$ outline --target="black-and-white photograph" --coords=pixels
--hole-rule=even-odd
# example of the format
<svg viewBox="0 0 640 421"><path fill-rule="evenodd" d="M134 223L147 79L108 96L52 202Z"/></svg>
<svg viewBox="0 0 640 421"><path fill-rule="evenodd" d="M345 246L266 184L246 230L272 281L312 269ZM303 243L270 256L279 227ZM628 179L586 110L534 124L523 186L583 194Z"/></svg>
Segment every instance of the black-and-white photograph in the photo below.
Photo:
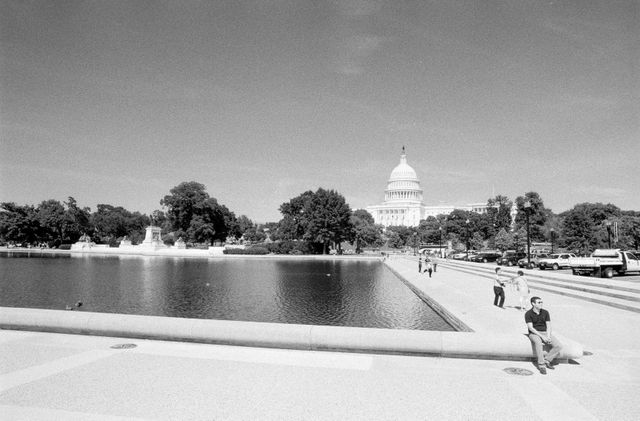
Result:
<svg viewBox="0 0 640 421"><path fill-rule="evenodd" d="M640 2L631 0L0 0L0 418L10 420L609 420L640 420L640 335L640 144Z"/></svg>

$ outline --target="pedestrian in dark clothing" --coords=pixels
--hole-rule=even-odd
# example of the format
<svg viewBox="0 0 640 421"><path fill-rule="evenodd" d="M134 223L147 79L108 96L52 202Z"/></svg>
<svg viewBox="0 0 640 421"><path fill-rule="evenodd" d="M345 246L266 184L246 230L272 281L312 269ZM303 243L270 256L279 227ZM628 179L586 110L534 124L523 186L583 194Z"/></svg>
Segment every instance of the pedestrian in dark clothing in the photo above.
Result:
<svg viewBox="0 0 640 421"><path fill-rule="evenodd" d="M500 275L499 273L501 269L500 267L495 267L495 277L493 289L494 291L494 306L499 306L497 307L503 308L504 303L505 299L504 286L505 286L504 282L500 279Z"/></svg>
<svg viewBox="0 0 640 421"><path fill-rule="evenodd" d="M419 258L418 265L418 272L421 273L422 271L422 258Z"/></svg>
<svg viewBox="0 0 640 421"><path fill-rule="evenodd" d="M552 335L550 315L548 311L542 308L542 299L538 297L532 297L530 301L533 308L525 313L525 320L528 330L528 336L534 348L534 352L539 370L541 374L547 374L546 369L554 369L552 362L562 349L562 345L558 339ZM544 349L545 345L552 347L545 355Z"/></svg>

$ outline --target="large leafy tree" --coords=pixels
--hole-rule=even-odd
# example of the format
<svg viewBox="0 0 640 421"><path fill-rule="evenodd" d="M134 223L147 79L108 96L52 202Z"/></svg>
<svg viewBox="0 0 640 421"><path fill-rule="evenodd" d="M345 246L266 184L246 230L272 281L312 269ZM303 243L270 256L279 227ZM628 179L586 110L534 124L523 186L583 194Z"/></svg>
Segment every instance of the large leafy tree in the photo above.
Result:
<svg viewBox="0 0 640 421"><path fill-rule="evenodd" d="M562 234L565 245L568 249L583 252L589 251L597 245L597 240L594 235L596 225L591 218L585 207L580 207L576 206L571 210L567 211L564 215Z"/></svg>
<svg viewBox="0 0 640 421"><path fill-rule="evenodd" d="M316 192L308 191L279 206L283 217L280 224L281 237L285 239L301 239L321 246L323 254L327 254L330 243L338 245L343 241L352 241L354 237L353 227L350 222L351 211L343 196L335 191L319 188Z"/></svg>
<svg viewBox="0 0 640 421"><path fill-rule="evenodd" d="M574 208L559 215L563 218L562 229L562 240L567 248L584 253L591 251L596 248L608 247L607 221L618 221L622 215L621 209L611 204L593 203L582 203L574 206Z"/></svg>
<svg viewBox="0 0 640 421"><path fill-rule="evenodd" d="M66 224L65 228L68 239L71 243L76 241L85 233L91 231L92 227L90 221L91 214L90 213L90 208L86 207L79 207L76 200L72 197L68 197L68 199L65 203L66 207L65 216L65 220Z"/></svg>
<svg viewBox="0 0 640 421"><path fill-rule="evenodd" d="M26 243L34 243L38 241L38 233L40 230L40 224L36 209L30 205L19 206L13 202L4 202L0 204L0 236L5 242Z"/></svg>
<svg viewBox="0 0 640 421"><path fill-rule="evenodd" d="M475 232L472 236L470 240L470 245L472 249L476 250L480 250L482 249L484 245L484 241L483 236L481 232Z"/></svg>
<svg viewBox="0 0 640 421"><path fill-rule="evenodd" d="M251 227L244 231L243 236L244 240L250 243L259 243L264 241L267 239L267 235L261 227L256 225Z"/></svg>
<svg viewBox="0 0 640 421"><path fill-rule="evenodd" d="M78 240L81 235L92 230L90 222L90 212L89 208L80 208L73 197L69 197L64 204L57 200L52 199L41 202L36 209L36 211L40 227L38 234L39 241L57 245L66 242L72 243Z"/></svg>
<svg viewBox="0 0 640 421"><path fill-rule="evenodd" d="M426 243L437 244L440 240L442 235L444 235L443 231L444 219L444 215L437 217L429 216L425 219L420 221L419 225L417 228L418 236L421 243Z"/></svg>
<svg viewBox="0 0 640 421"><path fill-rule="evenodd" d="M495 248L501 251L505 251L509 249L513 248L514 238L513 240L513 235L508 232L505 228L501 228L499 232L495 235Z"/></svg>
<svg viewBox="0 0 640 421"><path fill-rule="evenodd" d="M52 199L41 202L36 209L38 221L41 228L39 234L40 240L52 244L61 244L64 240L67 223L67 217L64 206L61 202Z"/></svg>
<svg viewBox="0 0 640 421"><path fill-rule="evenodd" d="M363 247L371 246L372 247L379 247L384 244L382 237L382 226L374 224L374 219L370 213L363 209L359 209L355 211L351 217L351 223L354 229L354 238L356 253L360 253Z"/></svg>
<svg viewBox="0 0 640 421"><path fill-rule="evenodd" d="M409 227L403 226L390 226L386 228L385 234L387 237L387 246L394 248L400 248L406 246L414 247L418 247L419 243L419 239L417 233L417 229Z"/></svg>
<svg viewBox="0 0 640 421"><path fill-rule="evenodd" d="M474 212L457 209L450 213L446 220L446 229L447 237L453 244L460 243L456 248L459 249L464 249L469 246L475 232L481 231L482 226L483 216Z"/></svg>
<svg viewBox="0 0 640 421"><path fill-rule="evenodd" d="M244 235L244 233L251 229L255 228L255 224L245 215L240 215L237 219L237 224L240 235Z"/></svg>
<svg viewBox="0 0 640 421"><path fill-rule="evenodd" d="M527 237L526 228L522 227L512 233L513 243L513 248L518 251L526 252L527 248Z"/></svg>
<svg viewBox="0 0 640 421"><path fill-rule="evenodd" d="M492 235L494 235L502 229L509 230L511 229L512 220L511 215L511 210L514 203L506 196L502 195L498 195L493 198L488 199L487 204L487 216L489 220L488 222L493 229Z"/></svg>
<svg viewBox="0 0 640 421"><path fill-rule="evenodd" d="M618 231L617 246L621 248L640 250L640 215L636 216L632 212L628 212L622 216L618 226Z"/></svg>
<svg viewBox="0 0 640 421"><path fill-rule="evenodd" d="M160 202L161 205L167 208L167 215L171 224L173 229L185 232L189 229L193 217L196 212L203 207L203 203L210 198L204 185L191 180L190 182L184 182L175 187L170 190L170 194L165 196Z"/></svg>
<svg viewBox="0 0 640 421"><path fill-rule="evenodd" d="M263 230L258 228L257 224L256 224L250 219L246 215L242 215L237 218L236 229L237 234L235 235L237 238L242 237L244 241L251 243L256 243L264 241L267 237Z"/></svg>
<svg viewBox="0 0 640 421"><path fill-rule="evenodd" d="M384 234L384 238L386 239L386 243L388 247L393 248L401 248L408 244L405 242L397 231L389 230L389 226Z"/></svg>
<svg viewBox="0 0 640 421"><path fill-rule="evenodd" d="M90 215L94 230L95 241L116 246L120 240L126 236L134 243L139 243L144 239L145 227L149 225L150 221L149 217L138 212L131 212L120 206L116 207L108 204L98 204L96 212Z"/></svg>
<svg viewBox="0 0 640 421"><path fill-rule="evenodd" d="M308 213L308 223L305 238L314 242L323 244L323 254L328 253L328 246L333 243L339 246L342 241L352 241L354 237L353 227L350 222L351 210L344 197L340 194L333 190L326 190L321 188L316 191L310 202L311 207Z"/></svg>
<svg viewBox="0 0 640 421"><path fill-rule="evenodd" d="M527 212L529 219L529 227L530 237L532 241L545 241L547 237L547 230L545 227L550 210L545 207L543 201L537 192L529 192L524 195L516 198L517 215L515 220L516 230L524 227L526 231L526 224ZM528 209L524 207L527 201L530 205Z"/></svg>
<svg viewBox="0 0 640 421"><path fill-rule="evenodd" d="M311 206L311 201L314 195L313 191L307 191L287 202L282 204L279 209L283 217L279 223L278 230L278 237L283 240L302 240L307 229Z"/></svg>
<svg viewBox="0 0 640 421"><path fill-rule="evenodd" d="M209 196L204 185L196 182L192 181L182 183L170 190L170 194L165 196L159 203L168 209L166 213L170 228L174 230L177 237L185 236L191 241L195 242L212 244L216 241L225 241L229 234L239 236L239 231L236 216L227 207L218 203L216 199Z"/></svg>

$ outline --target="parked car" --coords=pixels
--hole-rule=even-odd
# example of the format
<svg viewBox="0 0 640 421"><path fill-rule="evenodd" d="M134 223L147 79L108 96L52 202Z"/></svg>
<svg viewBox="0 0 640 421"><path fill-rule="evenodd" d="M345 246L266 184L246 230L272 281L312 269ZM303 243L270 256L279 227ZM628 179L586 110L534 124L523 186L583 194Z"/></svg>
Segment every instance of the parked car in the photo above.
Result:
<svg viewBox="0 0 640 421"><path fill-rule="evenodd" d="M485 263L490 262L494 262L503 255L501 254L503 253L492 251L483 251L469 259L470 261L477 262L481 262Z"/></svg>
<svg viewBox="0 0 640 421"><path fill-rule="evenodd" d="M463 260L466 258L467 254L466 252L459 252L452 254L450 257L455 260Z"/></svg>
<svg viewBox="0 0 640 421"><path fill-rule="evenodd" d="M522 252L506 251L502 256L495 261L499 265L513 266L517 264L519 259L526 257L526 253Z"/></svg>
<svg viewBox="0 0 640 421"><path fill-rule="evenodd" d="M552 254L545 258L541 259L538 263L538 267L542 270L549 268L556 270L563 268L569 268L570 264L569 259L577 256L572 253L555 253L557 254Z"/></svg>
<svg viewBox="0 0 640 421"><path fill-rule="evenodd" d="M537 254L532 254L530 257L530 268L538 267L539 261L544 258L545 258L549 257L547 253L541 253ZM526 256L518 260L518 266L521 268L526 268L527 266L527 258Z"/></svg>
<svg viewBox="0 0 640 421"><path fill-rule="evenodd" d="M468 261L472 261L472 259L479 253L476 251L469 251L464 258L464 260Z"/></svg>

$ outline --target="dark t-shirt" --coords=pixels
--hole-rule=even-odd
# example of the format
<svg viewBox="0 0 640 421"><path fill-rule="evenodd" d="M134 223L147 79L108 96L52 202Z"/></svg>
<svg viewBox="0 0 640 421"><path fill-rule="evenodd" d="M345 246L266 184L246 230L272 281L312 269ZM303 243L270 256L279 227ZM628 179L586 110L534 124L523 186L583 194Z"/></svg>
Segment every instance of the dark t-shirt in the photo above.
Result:
<svg viewBox="0 0 640 421"><path fill-rule="evenodd" d="M544 309L540 309L540 313L536 314L532 309L525 313L525 323L531 323L536 330L540 332L546 332L547 329L546 324L547 321L550 321L550 316L549 312Z"/></svg>

